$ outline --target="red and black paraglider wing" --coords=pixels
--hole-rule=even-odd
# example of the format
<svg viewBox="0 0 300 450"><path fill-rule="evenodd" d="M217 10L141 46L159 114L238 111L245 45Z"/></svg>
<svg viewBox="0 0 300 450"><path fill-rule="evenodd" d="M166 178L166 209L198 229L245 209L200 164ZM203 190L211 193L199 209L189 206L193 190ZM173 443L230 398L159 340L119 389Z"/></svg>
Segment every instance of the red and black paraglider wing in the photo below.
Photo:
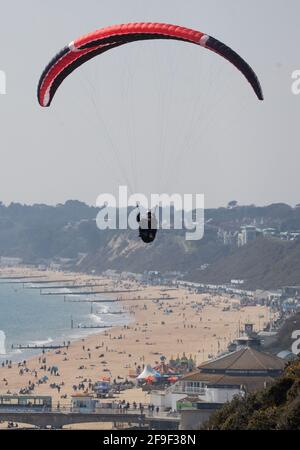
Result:
<svg viewBox="0 0 300 450"><path fill-rule="evenodd" d="M107 51L122 45L132 42L144 40L163 39L169 39L187 42L204 47L214 52L223 57L233 64L244 75L251 85L259 100L263 100L263 95L260 83L255 73L248 63L229 47L216 39L202 32L174 25L159 23L128 23L104 28L91 33L77 39L61 50L50 62L42 73L38 86L38 100L41 106L46 107L50 105L56 91L65 78L77 68L89 60Z"/></svg>

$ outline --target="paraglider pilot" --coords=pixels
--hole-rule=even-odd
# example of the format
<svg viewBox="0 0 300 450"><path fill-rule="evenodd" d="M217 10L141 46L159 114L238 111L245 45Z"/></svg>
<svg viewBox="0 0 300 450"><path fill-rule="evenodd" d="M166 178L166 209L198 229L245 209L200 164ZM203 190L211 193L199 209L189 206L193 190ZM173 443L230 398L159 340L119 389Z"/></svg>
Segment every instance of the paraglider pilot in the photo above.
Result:
<svg viewBox="0 0 300 450"><path fill-rule="evenodd" d="M157 221L155 215L155 213L152 213L150 209L147 213L147 215L145 218L141 218L141 214L139 209L139 205L137 205L138 211L136 219L139 224L139 236L142 240L145 243L149 243L153 242L156 236L157 230Z"/></svg>

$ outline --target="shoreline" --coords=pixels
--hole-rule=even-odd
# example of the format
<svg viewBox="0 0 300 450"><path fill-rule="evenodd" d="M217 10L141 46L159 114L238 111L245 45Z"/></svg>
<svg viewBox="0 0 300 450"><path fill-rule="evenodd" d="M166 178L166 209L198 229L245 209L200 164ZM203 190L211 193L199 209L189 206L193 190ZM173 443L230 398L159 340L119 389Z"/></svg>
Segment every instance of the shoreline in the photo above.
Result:
<svg viewBox="0 0 300 450"><path fill-rule="evenodd" d="M43 345L61 345L69 341L72 342L88 338L91 336L100 334L107 330L117 326L123 326L130 323L130 315L125 310L123 316L123 320L118 323L114 323L110 326L105 320L101 319L102 313L98 311L92 311L87 316L95 316L88 319L89 323L80 327L80 323L75 326L70 328L68 332L63 331L52 332L51 330L47 333L48 337L42 336L37 336L31 340L20 341L23 346L33 346L27 349L25 348L19 349L17 346L20 342L13 348L5 343L6 339L6 330L0 330L0 338L2 337L3 341L3 345L5 348L5 353L0 353L0 365L7 360L12 361L12 363L16 363L43 355L43 349L38 348L34 350L33 345L39 347ZM113 304L102 302L104 309L103 315L106 314L118 319L122 316L113 316L115 308L121 309L120 301ZM51 271L47 271L44 277L49 279L57 276L57 272ZM39 283L39 279L34 269L33 273L35 274L32 283L33 285ZM97 322L103 321L103 325L107 326L107 328L97 328ZM61 288L61 292L64 289L67 295L71 290L72 285L68 288ZM82 306L85 302L89 305L90 301L86 299L79 302ZM70 277L76 275L66 272L62 275ZM13 272L18 272L19 268L12 268ZM0 285L5 278L0 277ZM18 285L17 278L14 285ZM107 311L111 309L112 315ZM94 328L89 328L89 325L96 327ZM0 270L0 274L2 274L3 270ZM62 297L59 300L64 301ZM48 301L51 302L50 296ZM82 275L88 276L86 273ZM28 291L32 291L29 287ZM73 303L77 303L76 299ZM1 332L5 335L1 336ZM21 279L20 284L23 284ZM79 299L82 296L78 295ZM46 353L49 351L46 348ZM95 323L93 325L93 319ZM39 289L35 287L34 289Z"/></svg>
<svg viewBox="0 0 300 450"><path fill-rule="evenodd" d="M160 356L165 356L168 360L172 357L183 356L192 357L198 365L227 348L228 343L237 336L238 330L245 322L252 321L257 331L259 324L263 327L262 316L267 322L268 308L264 306L257 306L238 308L238 302L225 295L196 294L190 290L180 287L169 292L160 286L142 285L128 281L120 282L105 280L111 287L135 287L141 289L135 300L130 299L134 296L122 292L118 306L122 305L129 315L130 322L125 325L119 325L93 333L86 337L73 340L66 351L50 351L45 353L47 367L58 366L60 376L53 376L41 369L41 356L35 355L27 359L26 372L21 375L18 364L13 364L11 369L0 367L0 393L17 393L29 383L35 382L45 375L49 376L49 382L35 386L34 394L53 396L53 401L62 404L70 404L71 396L74 392L74 386L83 381L85 392L90 392L89 386L106 375L120 383L127 378L134 381L136 369L147 364L155 365L160 363ZM93 278L103 282L103 277L78 274L47 272L51 279L72 275L75 283ZM121 393L120 399L146 399L145 394L134 388ZM59 390L51 388L50 384L64 383ZM169 295L162 300L162 291L164 296ZM7 385L3 380L7 379Z"/></svg>

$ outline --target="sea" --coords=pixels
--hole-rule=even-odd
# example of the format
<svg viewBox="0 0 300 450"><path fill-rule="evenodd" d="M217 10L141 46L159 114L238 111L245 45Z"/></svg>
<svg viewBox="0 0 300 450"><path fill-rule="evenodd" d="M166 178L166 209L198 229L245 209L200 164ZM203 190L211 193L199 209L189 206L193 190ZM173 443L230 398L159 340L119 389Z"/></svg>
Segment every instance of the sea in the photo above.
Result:
<svg viewBox="0 0 300 450"><path fill-rule="evenodd" d="M119 303L94 303L91 310L91 302L72 302L64 301L64 295L40 295L39 289L30 289L30 284L23 287L22 283L7 284L0 282L0 364L5 360L22 361L42 352L39 350L22 350L11 347L19 344L24 345L53 345L82 338L106 330L96 329L88 329L78 328L78 325L107 325L116 326L125 324L129 322L128 315L110 314L110 312L122 309ZM82 296L73 294L66 297L67 299L80 300ZM71 328L71 320L73 320L74 328ZM68 288L63 290L68 293ZM97 299L102 298L98 294Z"/></svg>

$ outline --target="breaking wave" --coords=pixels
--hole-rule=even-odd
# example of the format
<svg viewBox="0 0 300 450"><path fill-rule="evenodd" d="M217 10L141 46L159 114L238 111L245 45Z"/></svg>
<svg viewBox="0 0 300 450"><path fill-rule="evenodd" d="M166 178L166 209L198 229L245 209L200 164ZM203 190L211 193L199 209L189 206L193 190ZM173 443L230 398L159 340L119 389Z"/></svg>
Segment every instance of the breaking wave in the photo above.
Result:
<svg viewBox="0 0 300 450"><path fill-rule="evenodd" d="M50 336L47 340L41 340L31 341L30 343L31 345L35 345L39 346L49 344L53 342L53 340Z"/></svg>
<svg viewBox="0 0 300 450"><path fill-rule="evenodd" d="M95 314L89 314L88 317L94 324L99 324L103 323L103 321L101 317Z"/></svg>

